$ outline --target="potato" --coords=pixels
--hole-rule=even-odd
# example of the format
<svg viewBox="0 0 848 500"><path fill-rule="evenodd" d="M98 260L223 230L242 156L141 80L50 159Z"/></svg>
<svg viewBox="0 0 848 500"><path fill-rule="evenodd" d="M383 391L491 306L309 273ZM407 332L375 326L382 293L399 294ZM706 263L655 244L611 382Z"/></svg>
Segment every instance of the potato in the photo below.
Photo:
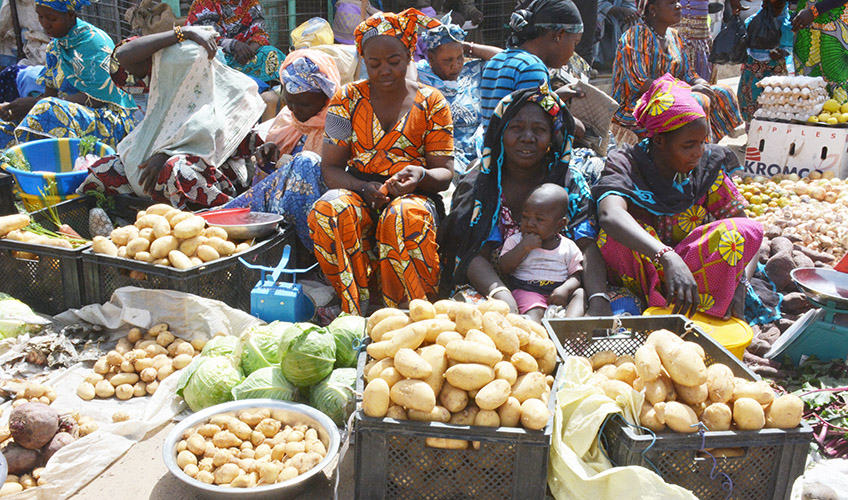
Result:
<svg viewBox="0 0 848 500"><path fill-rule="evenodd" d="M402 312L398 311L399 314L393 314L387 317L375 325L370 331L371 339L376 342L382 340L383 335L391 331L399 330L410 323L410 319Z"/></svg>
<svg viewBox="0 0 848 500"><path fill-rule="evenodd" d="M520 373L525 373L538 371L538 362L529 354L519 350L510 357L510 361Z"/></svg>
<svg viewBox="0 0 848 500"><path fill-rule="evenodd" d="M401 406L397 405L391 405L388 409L385 416L387 418L392 418L398 420L406 420L408 419L406 411Z"/></svg>
<svg viewBox="0 0 848 500"><path fill-rule="evenodd" d="M147 395L147 384L144 382L138 382L133 385L133 397L142 397Z"/></svg>
<svg viewBox="0 0 848 500"><path fill-rule="evenodd" d="M596 353L591 356L590 360L592 364L592 368L596 371L602 367L608 364L614 364L617 358L615 352L608 350L604 350Z"/></svg>
<svg viewBox="0 0 848 500"><path fill-rule="evenodd" d="M385 340L387 341L382 341L372 342L367 345L366 350L369 356L377 360L381 360L385 358L389 357L388 350L391 345L391 341Z"/></svg>
<svg viewBox="0 0 848 500"><path fill-rule="evenodd" d="M504 301L497 299L491 299L491 298L478 305L478 309L483 313L491 311L498 313L504 316L510 313L510 309L508 304Z"/></svg>
<svg viewBox="0 0 848 500"><path fill-rule="evenodd" d="M497 409L500 420L501 426L516 427L520 421L521 411L521 403L515 398L511 396Z"/></svg>
<svg viewBox="0 0 848 500"><path fill-rule="evenodd" d="M760 405L765 406L773 402L775 396L773 391L766 381L747 382L737 383L734 391L733 398L738 400L740 398L750 398L756 400Z"/></svg>
<svg viewBox="0 0 848 500"><path fill-rule="evenodd" d="M495 410L504 404L510 396L511 392L511 386L506 380L496 379L486 385L478 391L475 397L475 401L478 407L482 410Z"/></svg>
<svg viewBox="0 0 848 500"><path fill-rule="evenodd" d="M547 388L547 384L545 380L545 375L538 372L531 372L518 377L512 387L512 391L511 395L523 404L527 399L534 398L540 398Z"/></svg>
<svg viewBox="0 0 848 500"><path fill-rule="evenodd" d="M95 236L92 241L92 250L94 253L107 255L115 257L118 256L118 247L111 241L101 236Z"/></svg>
<svg viewBox="0 0 848 500"><path fill-rule="evenodd" d="M196 255L204 262L208 262L216 260L220 258L220 254L213 248L208 245L204 244L198 246L196 250Z"/></svg>
<svg viewBox="0 0 848 500"><path fill-rule="evenodd" d="M390 388L399 381L404 379L404 377L394 366L384 369L379 376L379 377L387 382Z"/></svg>
<svg viewBox="0 0 848 500"><path fill-rule="evenodd" d="M544 356L540 357L535 357L537 363L539 367L539 371L546 375L551 375L555 370L557 365L558 355L556 349L552 348L553 349L548 350Z"/></svg>
<svg viewBox="0 0 848 500"><path fill-rule="evenodd" d="M611 364L606 364L600 367L595 373L602 375L608 379L613 379L615 375L616 369L616 365L609 363Z"/></svg>
<svg viewBox="0 0 848 500"><path fill-rule="evenodd" d="M635 365L635 361L634 357L628 354L618 356L614 364L615 364L616 367L620 366L625 363L631 363Z"/></svg>
<svg viewBox="0 0 848 500"><path fill-rule="evenodd" d="M366 322L366 333L370 336L373 328L380 322L387 317L396 315L401 316L407 316L404 312L399 310L395 308L384 308L374 312L374 313L370 315Z"/></svg>
<svg viewBox="0 0 848 500"><path fill-rule="evenodd" d="M200 235L203 231L205 224L205 220L198 216L193 216L177 223L174 227L172 233L173 235L182 240L188 239Z"/></svg>
<svg viewBox="0 0 848 500"><path fill-rule="evenodd" d="M468 395L466 391L454 387L448 383L445 383L440 392L438 398L439 403L451 413L456 413L461 411L468 405Z"/></svg>
<svg viewBox="0 0 848 500"><path fill-rule="evenodd" d="M420 379L425 379L431 376L433 372L432 366L413 350L408 348L404 348L397 351L394 357L394 366L400 374L407 378Z"/></svg>
<svg viewBox="0 0 848 500"><path fill-rule="evenodd" d="M538 360L545 358L556 357L556 348L553 342L550 338L535 335L531 336L527 344L522 349Z"/></svg>
<svg viewBox="0 0 848 500"><path fill-rule="evenodd" d="M707 376L708 398L713 402L727 403L732 399L735 389L734 376L732 370L724 364L715 364L708 367L707 372Z"/></svg>
<svg viewBox="0 0 848 500"><path fill-rule="evenodd" d="M181 242L179 246L179 251L188 256L194 255L198 247L206 242L206 238L203 236L195 236L195 237L187 239Z"/></svg>
<svg viewBox="0 0 848 500"><path fill-rule="evenodd" d="M739 430L761 430L765 425L765 414L762 406L757 400L747 397L743 397L736 399L733 405L733 420Z"/></svg>
<svg viewBox="0 0 848 500"><path fill-rule="evenodd" d="M697 427L698 419L694 411L689 406L675 401L665 403L664 407L662 420L672 431L683 433L695 433L698 429Z"/></svg>
<svg viewBox="0 0 848 500"><path fill-rule="evenodd" d="M77 395L82 399L86 401L93 400L96 394L95 386L88 382L83 382L78 385L77 390Z"/></svg>
<svg viewBox="0 0 848 500"><path fill-rule="evenodd" d="M707 372L705 362L696 351L687 345L683 344L678 344L666 350L657 349L664 367L673 381L681 385L692 387L704 384L707 380Z"/></svg>
<svg viewBox="0 0 848 500"><path fill-rule="evenodd" d="M675 391L679 400L690 405L696 405L707 401L709 393L708 390L708 385L705 383L698 386L691 387L678 384L675 384Z"/></svg>
<svg viewBox="0 0 848 500"><path fill-rule="evenodd" d="M688 341L684 341L684 345L688 346L696 352L702 360L706 360L706 357L705 352L702 346L694 342Z"/></svg>
<svg viewBox="0 0 848 500"><path fill-rule="evenodd" d="M427 329L423 322L409 324L396 332L396 333L391 339L386 349L387 355L394 357L398 351L403 348L416 349L424 342L427 333Z"/></svg>
<svg viewBox="0 0 848 500"><path fill-rule="evenodd" d="M125 246L129 241L129 233L125 228L121 227L112 230L110 234L110 238L113 243L118 246Z"/></svg>
<svg viewBox="0 0 848 500"><path fill-rule="evenodd" d="M635 355L635 364L638 376L646 383L656 380L659 377L661 369L661 361L653 345L649 344L644 344L637 349Z"/></svg>
<svg viewBox="0 0 848 500"><path fill-rule="evenodd" d="M127 258L135 258L135 255L140 252L147 252L150 246L150 241L144 238L140 237L134 239L127 244Z"/></svg>
<svg viewBox="0 0 848 500"><path fill-rule="evenodd" d="M786 394L775 399L768 408L765 413L765 427L770 428L791 429L797 427L800 423L803 416L804 404L802 400L797 396L790 394Z"/></svg>
<svg viewBox="0 0 848 500"><path fill-rule="evenodd" d="M0 497L10 496L16 493L23 491L23 485L17 482L10 482L7 477L7 481L0 487Z"/></svg>
<svg viewBox="0 0 848 500"><path fill-rule="evenodd" d="M635 364L631 362L624 362L616 367L613 377L614 379L619 380L633 386L633 384L638 375Z"/></svg>
<svg viewBox="0 0 848 500"><path fill-rule="evenodd" d="M435 438L429 437L425 439L425 445L429 447L456 450L464 450L468 448L468 440L462 440L443 438Z"/></svg>
<svg viewBox="0 0 848 500"><path fill-rule="evenodd" d="M665 424L660 421L653 406L647 402L643 402L639 419L641 425L655 432L660 432L666 429Z"/></svg>
<svg viewBox="0 0 848 500"><path fill-rule="evenodd" d="M465 336L465 340L474 342L493 348L498 349L495 343L490 337L480 330L473 329L466 332Z"/></svg>
<svg viewBox="0 0 848 500"><path fill-rule="evenodd" d="M445 346L452 341L457 340L463 340L463 336L457 332L453 331L447 331L440 333L435 342L440 345Z"/></svg>
<svg viewBox="0 0 848 500"><path fill-rule="evenodd" d="M495 427L500 427L500 419L498 413L494 411L490 410L482 410L482 409L475 414L474 425L478 426Z"/></svg>
<svg viewBox="0 0 848 500"><path fill-rule="evenodd" d="M456 331L464 335L468 330L475 329L479 330L483 327L482 316L481 312L473 304L465 303L459 303L454 307L456 326Z"/></svg>
<svg viewBox="0 0 848 500"><path fill-rule="evenodd" d="M171 227L167 219L163 218L161 219L157 219L152 227L154 236L156 239L160 239L166 236L170 235Z"/></svg>
<svg viewBox="0 0 848 500"><path fill-rule="evenodd" d="M436 309L429 301L418 299L413 299L409 304L409 314L412 321L419 321L429 319L434 319L436 315Z"/></svg>
<svg viewBox="0 0 848 500"><path fill-rule="evenodd" d="M219 255L224 256L228 256L232 254L235 250L235 244L231 242L221 238L217 237L209 237L204 245L209 246L215 250Z"/></svg>
<svg viewBox="0 0 848 500"><path fill-rule="evenodd" d="M446 380L452 385L457 388L468 391L480 389L496 378L492 367L485 365L473 363L460 363L448 368L445 373Z"/></svg>
<svg viewBox="0 0 848 500"><path fill-rule="evenodd" d="M482 322L483 332L493 340L497 348L506 355L511 355L519 351L521 346L518 335L515 332L515 328L507 321L505 317L498 313L490 311L482 315ZM458 330L461 334L463 330ZM528 353L534 354L528 350Z"/></svg>
<svg viewBox="0 0 848 500"><path fill-rule="evenodd" d="M449 423L457 425L473 425L476 415L480 410L473 404L469 404L466 408L461 411L452 414L451 419Z"/></svg>
<svg viewBox="0 0 848 500"><path fill-rule="evenodd" d="M493 366L504 358L499 350L476 342L465 340L456 340L445 346L447 355L451 359L464 363L476 363Z"/></svg>
<svg viewBox="0 0 848 500"><path fill-rule="evenodd" d="M385 358L381 360L374 363L371 368L364 372L365 374L365 380L366 384L372 380L379 377L383 370L390 367L394 367L394 360L391 358Z"/></svg>
<svg viewBox="0 0 848 500"><path fill-rule="evenodd" d="M165 216L165 214L175 209L172 206L162 203L152 205L146 209L146 214L151 214Z"/></svg>
<svg viewBox="0 0 848 500"><path fill-rule="evenodd" d="M180 354L173 358L172 366L175 370L179 370L186 367L190 364L192 360L192 356L187 354Z"/></svg>
<svg viewBox="0 0 848 500"><path fill-rule="evenodd" d="M413 421L436 422L448 423L452 414L444 407L440 406L436 406L429 412L424 412L413 409L406 410L407 418Z"/></svg>
<svg viewBox="0 0 848 500"><path fill-rule="evenodd" d="M111 384L115 387L120 385L127 384L131 385L136 383L139 379L139 375L135 373L129 373L123 372L114 375L110 380Z"/></svg>
<svg viewBox="0 0 848 500"><path fill-rule="evenodd" d="M406 379L398 382L391 387L390 392L391 401L407 409L413 409L426 412L431 411L435 406L436 399L435 394L430 386L426 383L420 380L414 380Z"/></svg>
<svg viewBox="0 0 848 500"><path fill-rule="evenodd" d="M510 383L510 385L514 384L518 376L518 372L514 364L509 361L500 361L494 366L495 374L496 378L505 380Z"/></svg>
<svg viewBox="0 0 848 500"><path fill-rule="evenodd" d="M419 349L418 352L422 359L428 363L432 368L432 374L422 380L430 386L434 394L439 394L443 386L445 380L444 375L448 365L448 361L445 348L439 345L430 345Z"/></svg>
<svg viewBox="0 0 848 500"><path fill-rule="evenodd" d="M703 410L699 418L710 431L723 431L730 430L732 421L732 413L729 406L721 402L713 402Z"/></svg>
<svg viewBox="0 0 848 500"><path fill-rule="evenodd" d="M611 379L601 383L601 388L607 396L614 400L618 400L619 396L627 396L633 390L629 385L624 382L617 380Z"/></svg>
<svg viewBox="0 0 848 500"><path fill-rule="evenodd" d="M115 396L120 400L128 400L133 397L134 390L132 385L124 383L115 387Z"/></svg>
<svg viewBox="0 0 848 500"><path fill-rule="evenodd" d="M133 258L136 260L141 262L152 263L154 259L153 259L152 255L148 252L137 252Z"/></svg>
<svg viewBox="0 0 848 500"><path fill-rule="evenodd" d="M176 460L178 465L181 469L185 469L186 466L190 464L193 465L197 465L197 456L189 450L184 450L179 452Z"/></svg>
<svg viewBox="0 0 848 500"><path fill-rule="evenodd" d="M545 403L538 399L534 398L530 398L522 402L520 410L520 421L523 427L528 429L539 430L543 429L546 425L550 414Z"/></svg>
<svg viewBox="0 0 848 500"><path fill-rule="evenodd" d="M102 380L95 385L95 391L97 396L101 398L107 398L112 397L115 393L115 388L110 382L106 380Z"/></svg>

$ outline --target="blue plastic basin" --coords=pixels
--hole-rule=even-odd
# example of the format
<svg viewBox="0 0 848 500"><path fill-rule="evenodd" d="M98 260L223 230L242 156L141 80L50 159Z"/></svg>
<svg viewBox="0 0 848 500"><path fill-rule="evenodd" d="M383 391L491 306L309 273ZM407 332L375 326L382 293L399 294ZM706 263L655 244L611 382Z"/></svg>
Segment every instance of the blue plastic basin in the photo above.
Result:
<svg viewBox="0 0 848 500"><path fill-rule="evenodd" d="M32 171L28 172L15 168L4 162L1 167L13 175L21 191L31 195L48 194L47 185L51 180L55 181L60 196L73 194L89 174L87 170L73 171L74 163L79 155L78 151L80 139L74 139L65 138L59 139L51 138L29 142L8 148L6 154L27 160ZM102 157L116 154L113 148L107 145L97 141L94 147L93 154Z"/></svg>

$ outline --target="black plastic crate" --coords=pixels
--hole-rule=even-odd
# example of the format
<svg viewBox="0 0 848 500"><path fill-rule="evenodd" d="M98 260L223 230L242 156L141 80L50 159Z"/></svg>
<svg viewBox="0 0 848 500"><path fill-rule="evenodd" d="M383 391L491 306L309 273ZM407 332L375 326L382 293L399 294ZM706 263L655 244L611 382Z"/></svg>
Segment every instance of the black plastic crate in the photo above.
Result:
<svg viewBox="0 0 848 500"><path fill-rule="evenodd" d="M781 500L789 498L794 480L803 473L813 430L806 424L792 430L766 429L758 431L707 431L702 438L699 434L680 434L669 431L655 435L642 434L625 424L619 416L608 418L602 430L607 454L615 466L638 465L657 471L665 481L691 490L700 499L720 499L729 498L743 500ZM738 377L756 381L760 379L726 349L682 315L554 320L542 320L562 355L590 356L600 350L613 350L617 355L634 354L652 331L664 328L700 345L705 351L707 365L724 362ZM742 450L742 456L718 458L714 468L713 459L698 452L703 448L737 448ZM723 490L720 473L727 474L733 483L732 491Z"/></svg>
<svg viewBox="0 0 848 500"><path fill-rule="evenodd" d="M73 249L68 249L21 242L0 238L0 274L3 278L0 289L26 303L37 312L52 315L84 305L83 282L81 262L82 254L88 245ZM90 239L88 214L90 209L96 206L96 199L86 196L62 202L54 206L61 222L67 224L85 239ZM115 199L115 210L109 215L134 218L137 211L147 206L152 202L118 195ZM58 231L47 215L47 210L43 209L30 214L33 221L50 230Z"/></svg>
<svg viewBox="0 0 848 500"><path fill-rule="evenodd" d="M12 176L8 174L0 172L0 215L8 215L17 213L17 210L15 206L15 198L13 189L14 187L14 180Z"/></svg>
<svg viewBox="0 0 848 500"><path fill-rule="evenodd" d="M149 289L169 289L223 301L232 307L250 312L250 292L259 279L259 271L249 269L240 262L241 257L253 265L276 266L281 258L284 246L292 243L294 233L291 225L286 225L264 240L257 243L247 251L217 260L196 268L183 270L94 253L90 248L82 252L82 266L86 284L85 289L85 303L107 303L116 289L126 286L132 286Z"/></svg>
<svg viewBox="0 0 848 500"><path fill-rule="evenodd" d="M366 417L359 407L354 417L355 442L355 499L461 500L482 499L544 499L547 486L547 469L556 400L556 390L552 390L548 404L551 415L545 428L539 431L513 427L499 427L461 426L436 422L399 421L394 419ZM429 447L424 443L427 437L465 440L479 443L479 449L453 450ZM362 394L364 387L363 370L368 357L363 351L358 360L357 394ZM557 365L554 387L560 382L562 365Z"/></svg>

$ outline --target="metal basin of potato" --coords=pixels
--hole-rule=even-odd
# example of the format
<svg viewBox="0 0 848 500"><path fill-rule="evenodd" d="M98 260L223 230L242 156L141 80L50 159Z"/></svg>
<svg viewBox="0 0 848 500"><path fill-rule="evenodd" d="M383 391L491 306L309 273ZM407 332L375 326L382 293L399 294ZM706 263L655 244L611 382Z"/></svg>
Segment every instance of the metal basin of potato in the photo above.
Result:
<svg viewBox="0 0 848 500"><path fill-rule="evenodd" d="M173 428L166 438L163 448L163 458L168 469L178 479L195 489L198 498L227 500L240 499L260 500L267 499L281 500L294 497L305 488L314 477L330 467L338 453L340 440L339 430L331 419L318 410L305 405L270 399L251 399L220 404L202 410L185 419ZM186 429L201 425L218 413L264 408L272 410L280 410L284 415L283 425L292 425L304 424L315 428L327 451L326 455L320 463L308 471L288 481L249 488L232 488L203 483L185 474L176 463L176 447Z"/></svg>

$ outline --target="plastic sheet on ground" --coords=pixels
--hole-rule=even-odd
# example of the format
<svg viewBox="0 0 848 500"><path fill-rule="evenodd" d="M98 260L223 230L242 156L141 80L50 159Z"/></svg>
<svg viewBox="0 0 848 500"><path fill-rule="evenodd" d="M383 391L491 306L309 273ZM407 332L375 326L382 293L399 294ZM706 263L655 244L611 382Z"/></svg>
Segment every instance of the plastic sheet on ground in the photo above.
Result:
<svg viewBox="0 0 848 500"><path fill-rule="evenodd" d="M691 492L681 487L665 483L661 477L646 468L634 466L614 467L604 455L598 440L599 429L609 414L620 413L628 421L635 422L644 397L634 390L627 396L620 396L616 401L605 395L601 389L588 383L592 373L590 368L575 358L571 357L564 362L564 375L557 396L548 475L548 485L556 500L596 500L600 498L631 498L634 492L639 492L640 497L655 500L697 500Z"/></svg>
<svg viewBox="0 0 848 500"><path fill-rule="evenodd" d="M800 477L795 482L790 496L791 500L803 500L805 491L810 491L814 489L816 484L825 486L831 490L836 494L839 500L848 500L848 459L826 459L816 454L811 467Z"/></svg>
<svg viewBox="0 0 848 500"><path fill-rule="evenodd" d="M76 394L76 387L91 370L90 363L81 363L64 370L56 371L37 381L53 386L58 398L50 405L61 414L76 410L83 416L90 416L98 423L99 429L61 449L51 458L42 475L47 484L7 497L11 500L56 500L69 497L101 473L149 432L168 422L187 407L183 401L174 394L180 371L176 371L162 382L154 395L122 401L113 398L82 401ZM162 322L168 323L173 334L182 339L210 338L217 332L237 335L247 328L261 321L241 311L233 309L221 302L178 292L149 290L128 287L116 290L109 304L87 306L82 309L64 313L58 318L67 322L87 321L117 331L110 335L113 341L124 335L128 325L146 328ZM131 419L118 423L112 423L112 415L119 411L127 413ZM2 405L3 414L0 425L7 425L12 402Z"/></svg>

